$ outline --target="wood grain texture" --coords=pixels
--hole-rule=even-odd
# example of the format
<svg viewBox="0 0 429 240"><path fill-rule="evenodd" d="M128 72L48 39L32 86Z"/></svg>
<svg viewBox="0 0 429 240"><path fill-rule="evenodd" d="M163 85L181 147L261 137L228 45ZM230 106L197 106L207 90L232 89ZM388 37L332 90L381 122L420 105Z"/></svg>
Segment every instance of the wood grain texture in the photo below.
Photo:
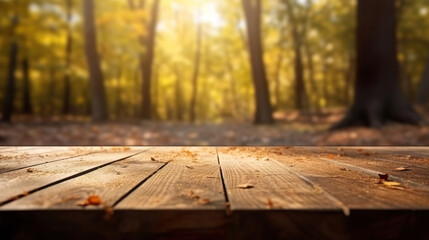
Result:
<svg viewBox="0 0 429 240"><path fill-rule="evenodd" d="M162 149L157 148L155 149L149 149L148 151L112 164L89 173L61 183L32 194L24 198L15 201L2 207L2 209L62 209L82 209L83 207L78 205L85 201L89 196L94 195L98 196L101 200L101 204L97 206L88 206L85 208L99 208L110 207L129 191L147 177L158 169L164 164L163 160L168 161L162 157L163 153Z"/></svg>
<svg viewBox="0 0 429 240"><path fill-rule="evenodd" d="M73 157L80 156L91 153L104 150L99 147L42 147L40 148L36 148L28 149L24 151L15 151L4 153L0 153L0 174L6 172L14 171L18 169L27 168L46 163L63 160Z"/></svg>
<svg viewBox="0 0 429 240"><path fill-rule="evenodd" d="M327 161L336 162L346 168L353 168L358 171L377 177L379 173L388 173L392 180L398 181L405 184L410 184L417 188L428 189L429 191L429 158L416 157L412 155L404 155L399 153L404 151L405 151L403 147L393 147L399 152L393 155L390 151L385 151L386 147L365 147L357 148L348 147L334 148L326 147L322 148L316 147L303 147L293 148L294 153L299 153L303 155L318 157ZM401 168L406 168L403 171L397 170ZM425 148L419 148L421 153ZM428 186L422 186L422 184L428 185Z"/></svg>
<svg viewBox="0 0 429 240"><path fill-rule="evenodd" d="M272 159L267 156L254 156L252 148L219 148L219 158L232 210L265 209L321 209L340 210L339 203L319 189L312 186L307 183L297 175L292 172L287 166ZM239 188L244 184L249 184L253 188L245 189Z"/></svg>
<svg viewBox="0 0 429 240"><path fill-rule="evenodd" d="M32 168L31 172L26 169L19 170L2 174L0 174L0 192L2 193L0 196L0 203L21 194L24 196L33 190L60 180L80 173L86 170L123 158L133 155L148 149L149 148L136 147L134 148L113 148L108 152L96 153L84 156L71 158L66 161L62 161L54 162L38 166Z"/></svg>
<svg viewBox="0 0 429 240"><path fill-rule="evenodd" d="M249 149L249 154L256 156L268 156L284 163L316 184L321 188L333 195L346 205L351 211L358 209L429 209L429 192L415 189L411 186L407 186L401 185L402 190L392 188L380 183L379 178L371 175L345 168L335 163L324 160L319 156L301 152L291 148L274 147L272 148L255 148L252 153Z"/></svg>
<svg viewBox="0 0 429 240"><path fill-rule="evenodd" d="M172 151L167 148L162 148L166 152L159 157L172 160L168 164L116 206L117 209L188 209L190 210L225 209L225 202L215 148L185 147L179 151Z"/></svg>

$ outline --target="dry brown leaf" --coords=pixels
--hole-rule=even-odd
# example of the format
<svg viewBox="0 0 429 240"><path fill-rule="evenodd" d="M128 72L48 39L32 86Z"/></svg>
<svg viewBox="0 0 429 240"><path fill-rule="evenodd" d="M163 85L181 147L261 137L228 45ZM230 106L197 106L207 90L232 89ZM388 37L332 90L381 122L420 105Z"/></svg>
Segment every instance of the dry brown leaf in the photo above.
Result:
<svg viewBox="0 0 429 240"><path fill-rule="evenodd" d="M274 203L270 200L272 199L267 198L267 203L266 201L267 204L267 206L270 210L271 209L274 207Z"/></svg>
<svg viewBox="0 0 429 240"><path fill-rule="evenodd" d="M378 174L380 179L385 180L387 181L388 179L388 174L386 173L384 174Z"/></svg>
<svg viewBox="0 0 429 240"><path fill-rule="evenodd" d="M255 187L251 184L241 184L237 186L239 187L237 188L246 189L254 188Z"/></svg>

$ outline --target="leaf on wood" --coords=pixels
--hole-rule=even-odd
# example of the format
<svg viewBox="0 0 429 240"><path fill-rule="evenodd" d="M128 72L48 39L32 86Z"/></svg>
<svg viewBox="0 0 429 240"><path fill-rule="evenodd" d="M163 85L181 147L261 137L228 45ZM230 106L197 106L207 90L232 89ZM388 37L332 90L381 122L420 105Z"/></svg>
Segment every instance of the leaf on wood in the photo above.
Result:
<svg viewBox="0 0 429 240"><path fill-rule="evenodd" d="M253 188L255 187L251 184L242 184L238 185L238 188L243 189L248 189Z"/></svg>
<svg viewBox="0 0 429 240"><path fill-rule="evenodd" d="M198 204L202 205L206 205L210 203L212 201L208 198L201 198L198 200Z"/></svg>
<svg viewBox="0 0 429 240"><path fill-rule="evenodd" d="M272 199L267 198L266 202L268 209L272 209L274 207L274 203L270 200Z"/></svg>
<svg viewBox="0 0 429 240"><path fill-rule="evenodd" d="M409 171L410 169L411 168L402 167L398 167L400 168L396 168L395 171Z"/></svg>
<svg viewBox="0 0 429 240"><path fill-rule="evenodd" d="M397 186L402 185L400 183L392 181L384 181L383 184L387 186Z"/></svg>
<svg viewBox="0 0 429 240"><path fill-rule="evenodd" d="M111 207L108 207L104 208L104 214L103 219L105 220L109 220L113 217L114 213L114 209Z"/></svg>
<svg viewBox="0 0 429 240"><path fill-rule="evenodd" d="M79 206L85 206L92 205L97 206L101 204L101 200L99 196L95 195L91 195L83 202L78 203Z"/></svg>
<svg viewBox="0 0 429 240"><path fill-rule="evenodd" d="M401 187L401 184L397 182L391 181L383 181L383 184L388 187L393 189L400 190L405 190L403 189L405 188Z"/></svg>
<svg viewBox="0 0 429 240"><path fill-rule="evenodd" d="M387 182L388 178L388 174L387 173L385 174L378 174L380 179L382 180L386 180Z"/></svg>

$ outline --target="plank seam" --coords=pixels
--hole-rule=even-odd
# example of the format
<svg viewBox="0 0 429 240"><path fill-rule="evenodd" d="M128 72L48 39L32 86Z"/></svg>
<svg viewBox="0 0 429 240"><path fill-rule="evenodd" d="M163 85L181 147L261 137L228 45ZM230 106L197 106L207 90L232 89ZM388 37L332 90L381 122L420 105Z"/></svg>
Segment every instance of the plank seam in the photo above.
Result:
<svg viewBox="0 0 429 240"><path fill-rule="evenodd" d="M122 201L136 190L162 169L172 161L169 161L165 163L156 170L150 174L150 175L146 177L122 196L111 206L113 208L119 204Z"/></svg>
<svg viewBox="0 0 429 240"><path fill-rule="evenodd" d="M29 195L42 190L50 187L70 180L87 174L99 169L105 167L114 163L122 161L142 153L148 151L153 148L149 148L131 155L112 161L92 168L86 170L70 176L64 178L53 182L34 189L27 192L22 193L12 197L2 202L0 202L0 207L5 205L9 203L25 197Z"/></svg>
<svg viewBox="0 0 429 240"><path fill-rule="evenodd" d="M222 168L221 166L220 159L218 151L218 149L216 146L216 152L217 158L220 174L222 184L225 200L225 207L226 213L227 215L231 215L231 207L227 190L225 180L223 174Z"/></svg>

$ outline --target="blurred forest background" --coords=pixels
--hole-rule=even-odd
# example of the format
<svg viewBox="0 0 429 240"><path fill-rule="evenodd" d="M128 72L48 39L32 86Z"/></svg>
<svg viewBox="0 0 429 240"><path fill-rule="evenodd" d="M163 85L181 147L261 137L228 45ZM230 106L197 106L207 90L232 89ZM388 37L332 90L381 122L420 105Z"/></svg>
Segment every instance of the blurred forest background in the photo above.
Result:
<svg viewBox="0 0 429 240"><path fill-rule="evenodd" d="M329 127L341 120L355 101L358 54L356 31L358 23L358 1L367 2L371 0L109 0L0 0L0 95L2 118L0 125L0 145L429 145L429 127L424 122L428 115L427 98L429 91L429 2L425 0L379 0L393 6L396 25L394 42L398 67L387 70L396 75L404 99L415 107L423 120L423 124L413 125L393 123L382 126L371 120L363 121L363 125L378 128L356 127L327 131ZM375 26L381 33L384 25Z"/></svg>

